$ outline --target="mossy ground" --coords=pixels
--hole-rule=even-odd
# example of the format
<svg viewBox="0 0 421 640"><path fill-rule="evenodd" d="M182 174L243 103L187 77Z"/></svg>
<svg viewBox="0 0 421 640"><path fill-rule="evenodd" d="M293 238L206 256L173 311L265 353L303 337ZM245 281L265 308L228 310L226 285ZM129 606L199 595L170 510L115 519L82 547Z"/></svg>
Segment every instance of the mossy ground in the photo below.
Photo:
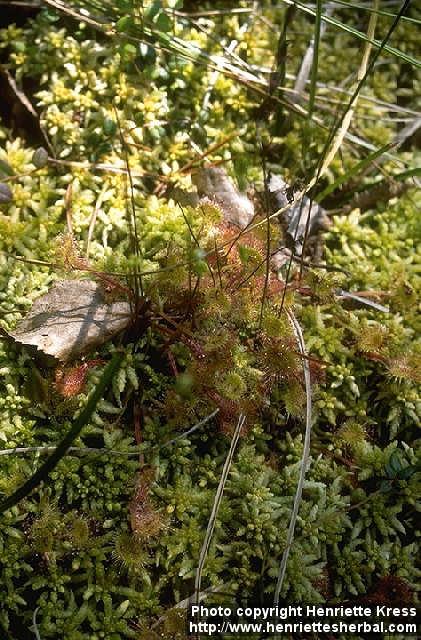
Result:
<svg viewBox="0 0 421 640"><path fill-rule="evenodd" d="M98 271L128 274L133 268L148 273L142 284L154 308L174 314L183 329L169 339L153 326L125 346L124 364L74 446L102 450L67 454L41 488L0 518L0 622L16 640L30 637L34 610L41 638L90 639L152 638L151 624L162 617L157 633L168 639L182 637L183 626L170 612L172 606L192 594L198 559L237 412L247 414L247 426L229 475L201 585L222 590L227 598L272 599L301 463L305 392L293 332L279 311L279 297L274 282L261 317L264 265L243 288L235 288L261 255L264 233L249 242L249 252L234 251L225 261L220 283L213 283L203 254L224 238L220 211L209 205L183 208L161 194L169 179L189 190L190 171L179 171L214 144L207 161L221 162L240 184L263 183L257 135L270 136L270 130L256 132L254 113L262 98L231 78L164 52L155 57L150 47L137 50L46 10L30 23L0 31L0 43L11 73L31 94L57 159L39 170L33 164L34 145L0 123L0 158L18 177L9 181L14 199L0 208L0 303L3 327L10 330L55 279L69 276L58 247L70 212L78 248ZM314 406L311 460L282 593L285 602L346 601L381 593L392 601L413 597L419 575L416 568L417 433L420 412L417 295L419 288L419 194L411 189L398 198L362 213L338 214L324 237L326 262L350 274L312 270L305 275L305 295L296 290L287 296L286 305L299 318L313 363ZM4 339L0 343L0 440L2 448L51 446L59 442L99 378L104 364L89 369L83 392L68 399L58 392L54 371L43 369L26 351ZM308 146L308 123L295 116L286 131L270 140L282 150L278 160L271 158L271 168L292 181L303 176L322 150L326 132L314 125ZM320 81L334 86L354 72L361 52L351 35L337 31L323 41L319 69ZM262 20L245 31L237 53L251 64L269 66L278 36ZM385 145L396 132L396 123L378 117L378 104L362 98L355 120L355 130L375 145ZM0 491L6 496L28 478L43 458L41 453L1 456ZM399 63L394 61L374 73L363 94L394 104ZM289 53L289 71L296 72L313 29L311 22L299 15ZM391 309L389 313L337 299L336 289L373 292ZM132 172L140 254L133 252L127 222L127 161ZM182 19L175 21L177 35L217 53L218 41ZM245 21L239 13L217 21L218 38L230 44ZM331 166L327 180L331 182L355 163L353 148L346 144ZM412 51L416 27L407 21L394 33L394 45ZM414 149L396 152L384 170L416 165ZM163 445L217 408L220 416L168 447ZM119 345L116 341L87 356L105 362ZM267 6L264 15L278 26L285 11ZM273 224L273 242L282 240L277 224ZM124 455L141 442L141 455ZM390 576L397 577L390 592L384 595ZM387 17L380 18L379 31L386 32ZM211 85L210 107L202 107Z"/></svg>

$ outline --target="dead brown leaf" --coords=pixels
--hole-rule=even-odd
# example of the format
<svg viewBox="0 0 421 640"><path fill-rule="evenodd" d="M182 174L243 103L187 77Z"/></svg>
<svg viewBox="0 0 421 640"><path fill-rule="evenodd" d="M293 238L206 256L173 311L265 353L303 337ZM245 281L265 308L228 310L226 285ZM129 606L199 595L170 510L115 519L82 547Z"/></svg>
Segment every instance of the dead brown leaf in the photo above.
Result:
<svg viewBox="0 0 421 640"><path fill-rule="evenodd" d="M250 199L236 188L226 172L220 167L206 167L198 170L192 177L192 181L195 185L198 191L199 197L206 197L216 202L223 211L225 221L235 225L242 229L248 226L255 215L254 206Z"/></svg>
<svg viewBox="0 0 421 640"><path fill-rule="evenodd" d="M48 293L37 299L27 315L9 335L17 342L24 345L36 347L38 352L64 362L72 360L91 350L100 346L125 329L130 324L130 303L122 301L107 302L105 290L101 284L90 280L75 280L55 281Z"/></svg>

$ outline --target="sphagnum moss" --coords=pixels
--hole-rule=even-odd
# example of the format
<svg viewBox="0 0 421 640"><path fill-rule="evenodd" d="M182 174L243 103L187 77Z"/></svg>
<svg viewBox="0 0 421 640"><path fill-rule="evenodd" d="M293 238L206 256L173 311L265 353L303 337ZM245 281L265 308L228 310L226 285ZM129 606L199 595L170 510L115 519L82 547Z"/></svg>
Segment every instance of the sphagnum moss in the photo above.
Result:
<svg viewBox="0 0 421 640"><path fill-rule="evenodd" d="M81 256L90 242L88 258L97 271L127 273L134 269L150 273L144 285L155 310L181 316L191 301L190 322L164 336L152 325L142 338L125 344L125 358L113 384L75 445L82 450L65 457L42 489L2 516L0 523L0 622L12 632L18 623L29 629L35 609L40 637L66 640L144 637L143 626L192 593L199 554L227 449L227 437L241 409L247 411L247 428L229 477L203 574L203 583L252 600L261 592L272 598L299 472L303 402L301 366L288 325L280 315L276 294L269 299L258 330L263 269L236 291L260 254L261 238L240 261L233 253L213 267L216 284L212 282L203 255L224 237L219 212L208 203L194 210L162 197L167 178L190 191L190 174L177 171L192 161L191 140L197 153L230 137L210 158L243 168L242 182L261 182L261 169L256 161L255 127L249 126L258 101L231 78L220 75L212 89L212 110L200 110L214 71L159 55L145 62L140 75L133 54L81 25L74 29L43 13L24 28L10 27L0 33L0 47L9 53L8 66L19 83L29 79L39 87L33 98L57 159L39 165L37 151L2 125L0 157L20 178L8 181L13 200L0 206L0 303L2 327L10 329L65 270L57 267L57 238L66 231L68 212ZM304 283L308 295L287 294L287 306L298 314L313 361L315 442L282 594L288 603L354 598L377 591L387 579L403 579L408 594L419 576L415 567L416 428L421 410L415 377L416 335L415 293L419 287L415 252L416 210L412 193L376 211L337 216L326 237L326 261L352 274L346 277L310 271ZM100 377L101 364L88 371L81 394L62 399L53 375L14 344L0 342L0 440L5 448L53 445L64 433ZM303 171L301 121L295 119L286 135L272 139L283 147L285 166L273 168L292 180ZM350 73L358 60L358 47L336 46L333 62L328 43L319 68L321 80L337 82ZM0 491L7 495L31 474L40 454L2 456ZM140 246L140 256L131 256L127 225L127 182L118 126L124 138L133 180ZM260 21L243 37L249 61L262 66L274 44L270 31ZM386 293L389 315L337 301L336 288ZM217 53L216 45L197 26L176 21L177 33ZM160 446L216 408L220 416L193 434L167 447ZM364 132L381 145L393 135L392 125L364 119ZM394 83L387 71L379 71L372 94L393 102ZM331 166L331 180L354 162L346 148ZM227 37L235 37L241 18L233 15L219 26ZM178 637L181 626L168 620L161 631L167 639ZM359 110L361 116L378 119L374 105L365 100ZM109 343L89 358L106 360L116 347ZM307 39L295 39L291 50L300 60ZM149 482L139 486L139 464L149 467ZM322 130L315 130L311 149L315 154L323 139ZM271 20L280 20L280 9L268 9ZM309 23L302 21L301 33L311 35ZM166 271L158 270L182 262L186 266ZM130 514L136 512L138 530L133 528ZM29 260L43 260L56 266L32 264ZM190 298L198 275L197 297ZM344 33L337 42L350 44Z"/></svg>

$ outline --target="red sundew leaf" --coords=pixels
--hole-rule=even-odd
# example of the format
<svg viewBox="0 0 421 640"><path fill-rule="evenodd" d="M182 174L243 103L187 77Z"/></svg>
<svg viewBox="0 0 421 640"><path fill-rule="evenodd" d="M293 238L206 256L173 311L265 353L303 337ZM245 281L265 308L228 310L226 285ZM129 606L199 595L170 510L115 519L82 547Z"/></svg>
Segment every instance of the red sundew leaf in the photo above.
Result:
<svg viewBox="0 0 421 640"><path fill-rule="evenodd" d="M72 368L66 371L59 369L56 372L55 388L62 396L67 398L76 396L83 391L89 369L105 363L100 359L88 361L78 366Z"/></svg>

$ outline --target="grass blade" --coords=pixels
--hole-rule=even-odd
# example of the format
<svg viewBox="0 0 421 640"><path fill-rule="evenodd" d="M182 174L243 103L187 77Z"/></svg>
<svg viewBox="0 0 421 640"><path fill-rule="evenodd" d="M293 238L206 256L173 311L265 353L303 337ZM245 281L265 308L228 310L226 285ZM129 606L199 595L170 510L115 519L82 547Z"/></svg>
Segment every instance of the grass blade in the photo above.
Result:
<svg viewBox="0 0 421 640"><path fill-rule="evenodd" d="M240 435L243 426L245 422L245 416L240 414L231 443L230 449L226 458L217 490L207 528L204 541L201 549L195 581L195 602L197 605L200 601L201 580L204 566L215 526L217 516L221 501L235 451Z"/></svg>
<svg viewBox="0 0 421 640"><path fill-rule="evenodd" d="M34 611L33 616L33 620L32 618L33 624L33 633L35 634L36 638L36 640L42 640L40 635L39 632L37 624L37 613L39 609L39 607L37 607Z"/></svg>
<svg viewBox="0 0 421 640"><path fill-rule="evenodd" d="M308 117L311 119L313 113L315 100L317 76L318 68L319 46L321 35L321 26L322 4L322 0L317 0L316 7L316 12L315 31L313 45L313 56L310 79L310 88L308 110Z"/></svg>
<svg viewBox="0 0 421 640"><path fill-rule="evenodd" d="M326 22L335 26L344 31L349 33L359 39L369 43L379 49L383 49L401 60L409 63L417 68L421 68L421 60L415 58L387 44L384 44L378 40L368 38L367 35L335 18L334 18L322 13L321 19ZM305 12L316 17L316 11L309 6L296 0L281 0L288 5L295 5ZM401 17L401 11L394 17L399 20ZM371 15L377 15L377 11L373 10ZM409 5L410 0L404 4Z"/></svg>
<svg viewBox="0 0 421 640"><path fill-rule="evenodd" d="M346 8L359 9L363 11L374 13L378 15L390 17L395 18L396 14L390 11L380 10L381 9L376 10L369 6L353 2L351 3L347 0L335 0L335 4L340 5ZM407 16L403 16L403 20L417 24L421 24L421 20Z"/></svg>
<svg viewBox="0 0 421 640"><path fill-rule="evenodd" d="M367 33L368 34L366 44L357 74L357 82L353 93L342 115L340 124L332 130L321 158L321 165L317 172L316 181L324 174L339 150L351 123L360 91L362 87L372 70L375 62L381 50L380 48L373 57L369 65L369 58L371 50L371 45L370 43L373 38L377 21L377 16L374 12L370 17ZM375 0L374 4L377 9L379 0ZM389 38L390 30L387 36Z"/></svg>
<svg viewBox="0 0 421 640"><path fill-rule="evenodd" d="M300 325L292 312L287 311L289 319L292 324L302 358L306 392L306 422L304 444L299 477L290 521L287 536L286 546L281 561L274 598L274 604L276 607L279 603L280 594L283 584L289 555L293 541L295 528L302 496L303 487L310 454L310 445L312 414L312 399L310 369L304 340Z"/></svg>
<svg viewBox="0 0 421 640"><path fill-rule="evenodd" d="M47 479L48 475L57 465L64 456L72 443L79 434L84 426L88 423L95 409L97 404L110 384L122 361L124 356L123 352L116 352L107 366L101 378L95 388L86 405L66 435L61 441L54 452L38 470L18 489L10 496L0 503L0 514L14 506L33 491L41 482Z"/></svg>
<svg viewBox="0 0 421 640"><path fill-rule="evenodd" d="M394 145L389 143L371 153L365 158L356 164L347 172L339 177L331 184L326 187L321 193L317 195L317 201L321 202L341 185L349 181L353 177L363 171L374 160L392 148Z"/></svg>
<svg viewBox="0 0 421 640"><path fill-rule="evenodd" d="M296 77L294 87L294 91L298 94L295 99L299 100L304 92L312 68L314 55L314 36L310 42L302 61L301 66ZM326 15L332 15L334 8L334 3L332 2L326 6ZM327 23L322 21L320 28L320 38L322 38L326 29Z"/></svg>

